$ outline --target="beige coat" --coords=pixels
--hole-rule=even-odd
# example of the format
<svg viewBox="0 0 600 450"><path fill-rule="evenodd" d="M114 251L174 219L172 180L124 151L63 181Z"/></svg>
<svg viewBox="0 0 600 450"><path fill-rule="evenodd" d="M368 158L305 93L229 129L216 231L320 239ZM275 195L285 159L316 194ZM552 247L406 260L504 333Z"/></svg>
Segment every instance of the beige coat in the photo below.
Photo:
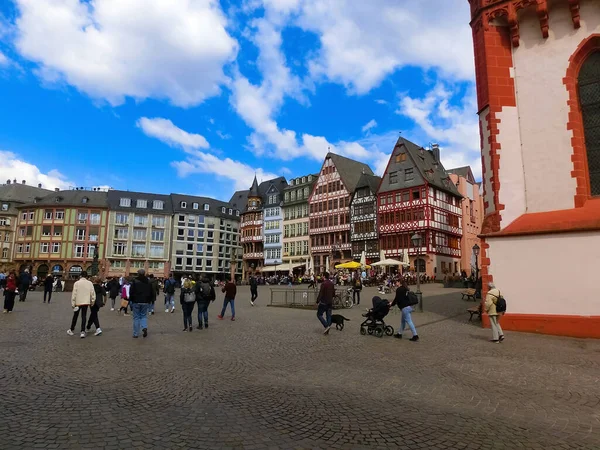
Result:
<svg viewBox="0 0 600 450"><path fill-rule="evenodd" d="M485 309L486 313L490 316L497 316L501 314L496 311L496 303L498 298L501 295L498 289L494 288L489 291L486 296L485 305Z"/></svg>
<svg viewBox="0 0 600 450"><path fill-rule="evenodd" d="M82 277L77 281L74 284L71 298L71 302L73 307L77 306L92 305L95 303L96 297L95 291L92 282L87 279Z"/></svg>

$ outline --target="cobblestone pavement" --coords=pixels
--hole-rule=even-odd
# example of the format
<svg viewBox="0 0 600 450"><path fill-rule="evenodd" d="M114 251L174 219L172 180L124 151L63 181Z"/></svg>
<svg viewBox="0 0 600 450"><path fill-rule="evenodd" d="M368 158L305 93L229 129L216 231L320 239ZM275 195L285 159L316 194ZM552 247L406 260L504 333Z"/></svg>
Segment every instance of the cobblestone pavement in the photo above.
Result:
<svg viewBox="0 0 600 450"><path fill-rule="evenodd" d="M0 448L39 448L150 449L191 448L290 449L294 448L347 449L376 448L437 449L600 449L600 342L512 333L501 346L489 343L490 332L468 323L465 308L474 304L461 301L458 292L425 286L426 313L414 314L421 342L359 335L360 309L341 311L350 320L343 331L324 336L313 311L266 307L268 288L261 288L257 307L250 307L247 287L239 288L236 322L216 320L222 297L210 307L210 329L183 334L180 308L172 315L159 308L149 320L149 336L145 339L131 339L131 320L105 308L99 314L104 335L83 339L66 335L71 316L68 294L57 294L50 305L42 303L40 292L35 292L10 315L0 314ZM388 322L397 328L401 315L390 313ZM373 295L370 287L363 292L363 299Z"/></svg>

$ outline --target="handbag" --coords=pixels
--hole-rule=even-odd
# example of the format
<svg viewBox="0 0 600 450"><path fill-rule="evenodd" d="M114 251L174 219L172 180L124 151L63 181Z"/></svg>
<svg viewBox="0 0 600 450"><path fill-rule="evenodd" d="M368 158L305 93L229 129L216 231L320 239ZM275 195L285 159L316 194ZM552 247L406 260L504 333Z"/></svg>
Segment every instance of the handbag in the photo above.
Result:
<svg viewBox="0 0 600 450"><path fill-rule="evenodd" d="M124 299L122 299L121 302L121 307L123 308L127 308L129 303L128 300Z"/></svg>

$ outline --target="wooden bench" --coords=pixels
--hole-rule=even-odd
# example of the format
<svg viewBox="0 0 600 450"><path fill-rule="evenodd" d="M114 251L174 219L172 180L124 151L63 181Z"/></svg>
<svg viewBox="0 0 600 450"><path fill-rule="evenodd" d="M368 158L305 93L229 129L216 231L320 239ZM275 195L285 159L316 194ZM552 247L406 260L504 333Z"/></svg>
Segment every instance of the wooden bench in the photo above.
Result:
<svg viewBox="0 0 600 450"><path fill-rule="evenodd" d="M467 289L461 293L462 295L462 299L464 300L465 298L465 296L467 300L471 300L476 301L475 295L476 291L475 289Z"/></svg>
<svg viewBox="0 0 600 450"><path fill-rule="evenodd" d="M467 309L467 313L468 311L470 314L469 322L471 322L473 318L474 314L475 316L476 314L481 321L482 309L482 307L480 303L478 306L474 306Z"/></svg>

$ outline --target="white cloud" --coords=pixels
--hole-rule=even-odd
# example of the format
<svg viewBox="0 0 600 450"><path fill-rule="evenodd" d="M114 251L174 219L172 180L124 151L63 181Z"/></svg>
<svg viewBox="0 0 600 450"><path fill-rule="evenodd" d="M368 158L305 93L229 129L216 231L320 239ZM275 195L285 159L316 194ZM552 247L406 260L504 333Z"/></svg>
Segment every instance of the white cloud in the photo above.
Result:
<svg viewBox="0 0 600 450"><path fill-rule="evenodd" d="M373 119L366 124L362 127L363 134L369 131L377 126L377 122Z"/></svg>
<svg viewBox="0 0 600 450"><path fill-rule="evenodd" d="M447 76L470 80L474 78L474 66L472 54L472 35L468 24L469 12L468 2L461 0L373 0L366 2L351 0L303 0L298 15L297 24L306 30L314 32L320 38L321 48L310 64L311 75L343 84L354 93L363 94L378 86L385 77L398 69L409 65L436 69Z"/></svg>
<svg viewBox="0 0 600 450"><path fill-rule="evenodd" d="M447 169L460 166L470 165L476 178L481 178L480 145L479 125L476 113L476 93L473 85L469 85L467 93L460 100L458 106L452 106L451 102L462 94L440 83L439 83L422 98L413 98L406 96L401 99L397 113L409 117L419 128L423 138L432 140L440 144L442 162Z"/></svg>
<svg viewBox="0 0 600 450"><path fill-rule="evenodd" d="M41 184L43 188L52 190L56 188L67 189L75 184L70 181L62 174L58 170L54 169L44 173L36 166L19 158L16 154L8 151L0 151L0 159L2 163L0 166L0 181L4 183L7 180L11 180L16 179L19 184L25 179L27 185L34 186Z"/></svg>
<svg viewBox="0 0 600 450"><path fill-rule="evenodd" d="M0 67L3 66L7 66L10 64L10 60L0 51Z"/></svg>
<svg viewBox="0 0 600 450"><path fill-rule="evenodd" d="M16 47L22 56L40 64L39 76L48 82L64 81L94 98L105 99L114 106L123 103L126 97L167 99L177 106L187 107L198 104L208 97L219 94L221 85L227 82L222 66L236 59L237 43L226 31L227 21L217 0L97 0L90 2L79 0L15 0L19 15L16 21Z"/></svg>
<svg viewBox="0 0 600 450"><path fill-rule="evenodd" d="M184 149L206 149L210 147L208 142L202 135L198 134L190 133L174 125L170 120L162 118L150 118L142 117L135 124L148 136L158 139L172 147L180 147Z"/></svg>
<svg viewBox="0 0 600 450"><path fill-rule="evenodd" d="M387 105L388 103L389 102L383 99L377 99L374 101L378 104L383 105Z"/></svg>

